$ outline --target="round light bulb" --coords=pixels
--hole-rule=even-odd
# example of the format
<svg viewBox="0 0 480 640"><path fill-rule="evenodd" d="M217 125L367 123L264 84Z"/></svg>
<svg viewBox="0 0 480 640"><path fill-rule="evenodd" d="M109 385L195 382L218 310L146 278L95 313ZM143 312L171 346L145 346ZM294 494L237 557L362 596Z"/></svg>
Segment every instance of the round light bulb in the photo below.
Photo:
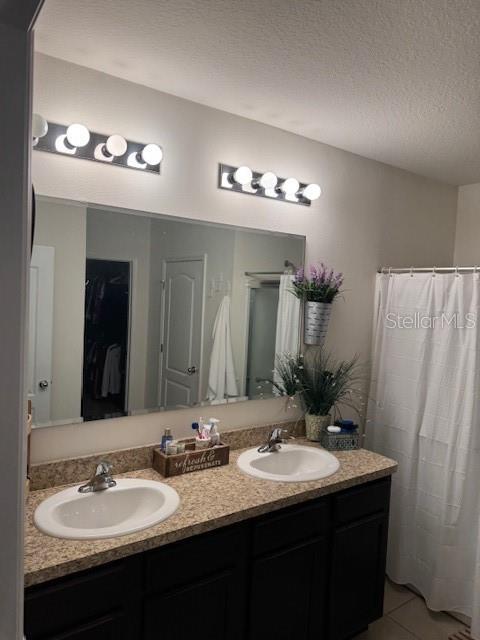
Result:
<svg viewBox="0 0 480 640"><path fill-rule="evenodd" d="M246 166L242 166L237 168L233 175L234 181L243 186L248 185L252 180L253 174L250 168Z"/></svg>
<svg viewBox="0 0 480 640"><path fill-rule="evenodd" d="M32 136L35 138L39 138L43 137L47 134L48 130L48 124L46 120L39 114L34 113L32 117Z"/></svg>
<svg viewBox="0 0 480 640"><path fill-rule="evenodd" d="M259 185L264 189L274 189L277 184L278 180L277 176L272 172L265 172L261 177L259 181Z"/></svg>
<svg viewBox="0 0 480 640"><path fill-rule="evenodd" d="M154 166L158 165L161 161L163 157L163 152L161 148L156 144L150 143L143 148L141 152L141 156L144 162L145 162L149 165Z"/></svg>
<svg viewBox="0 0 480 640"><path fill-rule="evenodd" d="M109 136L105 143L105 149L108 155L117 157L122 156L126 153L127 149L127 143L125 139L119 135L116 134Z"/></svg>
<svg viewBox="0 0 480 640"><path fill-rule="evenodd" d="M90 139L90 133L86 126L76 123L71 125L67 128L66 137L67 142L73 147L83 147L87 145Z"/></svg>
<svg viewBox="0 0 480 640"><path fill-rule="evenodd" d="M302 194L305 198L311 201L315 200L319 198L321 194L321 189L319 185L315 183L310 183L312 184L309 184L303 189Z"/></svg>
<svg viewBox="0 0 480 640"><path fill-rule="evenodd" d="M281 191L285 194L291 196L295 195L299 189L300 185L297 179L293 178L287 178L280 186Z"/></svg>

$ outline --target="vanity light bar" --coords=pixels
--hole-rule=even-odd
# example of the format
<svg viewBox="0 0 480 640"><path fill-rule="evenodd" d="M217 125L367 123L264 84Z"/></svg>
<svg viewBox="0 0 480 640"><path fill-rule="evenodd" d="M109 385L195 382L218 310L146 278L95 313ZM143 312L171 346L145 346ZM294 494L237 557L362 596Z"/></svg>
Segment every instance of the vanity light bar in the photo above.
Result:
<svg viewBox="0 0 480 640"><path fill-rule="evenodd" d="M110 135L89 131L85 125L78 123L64 125L45 121L46 125L40 133L46 132L42 135L34 135L34 150L42 151L109 164L156 174L160 174L163 151L159 145L151 143L147 144L128 140L117 134Z"/></svg>
<svg viewBox="0 0 480 640"><path fill-rule="evenodd" d="M310 206L312 201L318 199L322 193L319 185L314 183L301 183L294 177L284 178L278 177L273 172L269 171L263 173L254 171L246 166L237 167L219 163L218 186L219 188L242 193L305 206Z"/></svg>

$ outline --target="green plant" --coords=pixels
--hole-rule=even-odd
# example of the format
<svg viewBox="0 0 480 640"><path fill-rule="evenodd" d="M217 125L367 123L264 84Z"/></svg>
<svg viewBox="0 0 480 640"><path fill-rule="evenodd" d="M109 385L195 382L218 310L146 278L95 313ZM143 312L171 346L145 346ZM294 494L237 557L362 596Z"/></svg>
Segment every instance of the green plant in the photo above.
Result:
<svg viewBox="0 0 480 640"><path fill-rule="evenodd" d="M284 353L277 356L275 362L274 381L270 381L275 388L279 391L281 395L292 397L296 395L299 389L300 378L299 377L299 372L303 366L303 355L293 355L288 353ZM281 383L277 382L275 378L280 379Z"/></svg>
<svg viewBox="0 0 480 640"><path fill-rule="evenodd" d="M338 405L350 408L358 414L363 394L359 386L363 379L358 361L358 355L350 360L338 361L323 348L307 351L306 355L280 354L276 359L275 371L277 380L268 380L282 395L291 397L298 396L306 412L313 415L328 415L333 408L339 412Z"/></svg>
<svg viewBox="0 0 480 640"><path fill-rule="evenodd" d="M298 392L306 412L315 415L327 415L333 408L338 409L339 404L352 409L358 413L362 392L356 385L362 380L359 369L358 355L350 360L338 361L329 353L322 348L308 351L303 360L303 367L299 368L297 373L298 381Z"/></svg>

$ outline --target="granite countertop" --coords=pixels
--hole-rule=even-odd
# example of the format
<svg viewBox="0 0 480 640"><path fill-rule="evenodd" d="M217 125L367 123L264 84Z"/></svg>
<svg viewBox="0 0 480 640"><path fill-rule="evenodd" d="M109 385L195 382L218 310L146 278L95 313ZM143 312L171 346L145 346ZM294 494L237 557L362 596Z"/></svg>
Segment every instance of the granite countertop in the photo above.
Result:
<svg viewBox="0 0 480 640"><path fill-rule="evenodd" d="M70 540L55 538L41 533L33 523L33 514L39 503L65 487L57 487L31 492L27 501L26 511L25 566L25 585L30 586L166 544L324 495L392 474L396 471L397 462L364 449L354 451L334 453L340 462L340 469L333 475L323 479L309 482L283 483L261 480L242 473L236 465L236 461L242 450L231 451L229 465L165 479L152 469L137 470L115 476L147 479L162 481L175 488L180 497L181 503L176 513L167 520L147 529L122 537L94 540Z"/></svg>

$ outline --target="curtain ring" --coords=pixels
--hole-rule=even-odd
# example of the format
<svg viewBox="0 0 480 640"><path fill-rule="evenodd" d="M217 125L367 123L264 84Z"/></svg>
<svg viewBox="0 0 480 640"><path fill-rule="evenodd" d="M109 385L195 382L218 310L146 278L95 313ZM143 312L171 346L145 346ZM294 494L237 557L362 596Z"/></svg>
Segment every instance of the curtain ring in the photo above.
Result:
<svg viewBox="0 0 480 640"><path fill-rule="evenodd" d="M432 272L432 277L436 277L436 268L434 265Z"/></svg>
<svg viewBox="0 0 480 640"><path fill-rule="evenodd" d="M391 265L388 270L388 274L390 278L392 277L391 270L392 270Z"/></svg>
<svg viewBox="0 0 480 640"><path fill-rule="evenodd" d="M457 278L459 277L458 266L456 266L455 269L455 277Z"/></svg>
<svg viewBox="0 0 480 640"><path fill-rule="evenodd" d="M413 277L413 266L411 266L410 269L410 277Z"/></svg>

